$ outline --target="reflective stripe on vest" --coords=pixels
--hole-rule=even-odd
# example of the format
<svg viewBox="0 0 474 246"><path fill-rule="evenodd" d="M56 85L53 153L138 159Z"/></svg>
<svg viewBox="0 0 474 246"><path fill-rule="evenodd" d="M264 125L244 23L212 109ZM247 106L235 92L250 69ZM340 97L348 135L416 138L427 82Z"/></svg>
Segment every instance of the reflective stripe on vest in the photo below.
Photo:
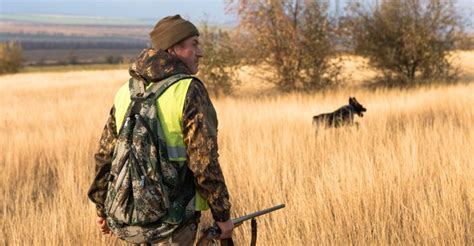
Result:
<svg viewBox="0 0 474 246"><path fill-rule="evenodd" d="M168 155L169 159L173 161L186 161L187 154L186 151L186 146L183 141L182 124L182 119L186 95L190 84L193 78L189 78L187 79L182 79L171 86L158 98L157 103L158 114L166 140Z"/></svg>
<svg viewBox="0 0 474 246"><path fill-rule="evenodd" d="M187 160L187 149L183 139L182 128L182 118L186 94L192 79L193 78L187 78L179 81L170 86L157 100L157 104L158 116L162 126L165 137L168 155L168 158L173 161L183 162ZM123 123L127 109L131 101L130 96L129 85L127 81L119 90L116 95L114 100L116 124L116 132L118 133ZM209 209L207 202L203 199L201 195L196 191L195 209L198 211Z"/></svg>

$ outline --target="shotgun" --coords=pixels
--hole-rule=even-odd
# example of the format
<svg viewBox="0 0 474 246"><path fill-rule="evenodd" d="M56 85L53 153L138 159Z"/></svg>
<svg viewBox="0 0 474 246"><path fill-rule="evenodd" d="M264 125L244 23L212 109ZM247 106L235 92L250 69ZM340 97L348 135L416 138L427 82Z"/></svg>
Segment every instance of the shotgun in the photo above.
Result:
<svg viewBox="0 0 474 246"><path fill-rule="evenodd" d="M244 222L248 220L252 220L252 236L251 245L255 245L256 243L257 231L256 222L255 218L265 214L267 214L285 207L285 204L281 204L276 206L245 215L231 220L234 224L234 228L240 226ZM207 245L205 242L213 241L219 238L221 232L219 227L215 224L208 228L203 230L203 234L198 241L197 245Z"/></svg>

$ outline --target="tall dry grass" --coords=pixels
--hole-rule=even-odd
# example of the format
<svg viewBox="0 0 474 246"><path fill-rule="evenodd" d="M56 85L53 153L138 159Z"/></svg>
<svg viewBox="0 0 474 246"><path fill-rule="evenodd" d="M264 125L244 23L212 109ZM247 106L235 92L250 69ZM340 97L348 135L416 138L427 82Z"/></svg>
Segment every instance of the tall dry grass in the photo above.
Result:
<svg viewBox="0 0 474 246"><path fill-rule="evenodd" d="M474 148L474 83L449 86L424 87L410 90L367 90L354 88L323 93L282 95L270 97L244 97L219 99L214 101L219 117L219 130L220 160L230 190L234 216L286 202L287 208L259 218L259 245L396 244L474 245L474 163L472 155ZM93 155L115 91L127 78L126 71L101 71L9 75L0 77L0 205L0 243L10 245L114 245L123 243L113 237L101 236L95 225L94 206L87 200L86 193L94 174ZM349 96L355 96L368 110L366 117L358 119L360 127L315 130L310 123L312 115L333 110L345 103ZM239 246L249 243L249 225L244 225L234 233Z"/></svg>

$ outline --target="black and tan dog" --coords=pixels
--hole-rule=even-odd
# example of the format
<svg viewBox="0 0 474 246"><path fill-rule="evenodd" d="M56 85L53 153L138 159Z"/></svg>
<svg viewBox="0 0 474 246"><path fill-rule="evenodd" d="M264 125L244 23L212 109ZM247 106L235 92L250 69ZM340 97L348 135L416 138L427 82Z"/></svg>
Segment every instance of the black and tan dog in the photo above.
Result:
<svg viewBox="0 0 474 246"><path fill-rule="evenodd" d="M349 97L349 104L341 107L335 111L331 113L327 113L313 116L313 125L324 125L330 127L337 127L345 125L354 124L354 114L356 114L363 118L363 112L366 112L366 108L365 108L357 101L355 97Z"/></svg>

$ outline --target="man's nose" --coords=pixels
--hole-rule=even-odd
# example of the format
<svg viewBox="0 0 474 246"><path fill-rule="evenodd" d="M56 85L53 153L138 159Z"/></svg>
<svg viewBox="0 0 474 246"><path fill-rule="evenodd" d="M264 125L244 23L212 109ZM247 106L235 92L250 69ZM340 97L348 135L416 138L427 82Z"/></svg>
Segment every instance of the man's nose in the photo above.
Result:
<svg viewBox="0 0 474 246"><path fill-rule="evenodd" d="M198 48L196 55L199 57L203 57L204 53L203 49L199 47Z"/></svg>

